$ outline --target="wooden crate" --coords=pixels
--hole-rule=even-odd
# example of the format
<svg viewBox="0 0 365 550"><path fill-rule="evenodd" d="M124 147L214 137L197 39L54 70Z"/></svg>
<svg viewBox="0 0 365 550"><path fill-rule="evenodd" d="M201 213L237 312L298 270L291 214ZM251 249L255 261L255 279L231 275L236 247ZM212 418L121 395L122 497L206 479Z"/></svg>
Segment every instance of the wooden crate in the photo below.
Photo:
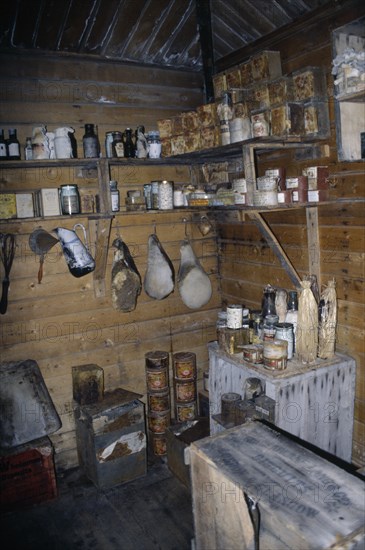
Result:
<svg viewBox="0 0 365 550"><path fill-rule="evenodd" d="M43 437L17 447L13 449L2 451L0 458L0 511L18 510L36 504L53 499L57 496L57 488L53 457L54 453L52 443L48 437Z"/></svg>
<svg viewBox="0 0 365 550"><path fill-rule="evenodd" d="M142 396L118 387L114 392L106 393L103 400L92 404L84 405L75 404L75 416L77 447L80 467L88 478L100 489L109 488L142 476L146 474L146 444L144 404L136 398Z"/></svg>
<svg viewBox="0 0 365 550"><path fill-rule="evenodd" d="M361 548L364 541L364 519L365 509L364 494L365 484L363 480L301 445L295 440L259 422L251 422L217 435L192 443L189 450L191 472L195 542L195 550L234 549L256 549L258 539L260 550L317 550L333 548ZM256 519L260 518L258 533Z"/></svg>

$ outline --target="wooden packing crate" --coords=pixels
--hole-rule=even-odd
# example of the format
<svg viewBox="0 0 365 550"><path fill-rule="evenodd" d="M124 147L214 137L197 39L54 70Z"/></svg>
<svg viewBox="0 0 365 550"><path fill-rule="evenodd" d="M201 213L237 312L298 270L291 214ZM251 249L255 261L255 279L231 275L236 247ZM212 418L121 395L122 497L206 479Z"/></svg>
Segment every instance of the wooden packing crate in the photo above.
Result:
<svg viewBox="0 0 365 550"><path fill-rule="evenodd" d="M43 437L17 447L1 452L0 459L0 510L5 512L20 509L49 500L54 499L57 495L57 488L53 457L54 452L52 444L48 437Z"/></svg>
<svg viewBox="0 0 365 550"><path fill-rule="evenodd" d="M364 497L365 481L301 445L297 440L260 422L250 422L214 436L192 443L189 450L190 461L196 550L232 549L236 548L253 550L258 539L260 550L316 550L333 548L340 549L361 548L364 541L364 520L365 506ZM257 509L260 518L258 537L256 529ZM256 502L256 513L252 506Z"/></svg>
<svg viewBox="0 0 365 550"><path fill-rule="evenodd" d="M119 388L112 392L106 393L103 400L92 404L84 405L75 404L75 416L77 447L80 467L88 478L100 489L109 488L142 476L146 474L146 442L144 404L136 398L142 395Z"/></svg>

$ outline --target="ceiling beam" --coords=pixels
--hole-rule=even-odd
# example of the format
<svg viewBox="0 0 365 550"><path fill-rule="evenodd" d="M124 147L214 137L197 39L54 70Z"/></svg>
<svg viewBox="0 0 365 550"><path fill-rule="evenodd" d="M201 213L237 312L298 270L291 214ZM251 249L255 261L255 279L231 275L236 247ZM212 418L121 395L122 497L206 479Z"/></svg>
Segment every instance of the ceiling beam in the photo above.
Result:
<svg viewBox="0 0 365 550"><path fill-rule="evenodd" d="M214 72L214 57L212 33L211 13L210 6L210 0L196 0L196 9L197 19L202 55L205 89L206 102L208 103L214 100L213 76Z"/></svg>

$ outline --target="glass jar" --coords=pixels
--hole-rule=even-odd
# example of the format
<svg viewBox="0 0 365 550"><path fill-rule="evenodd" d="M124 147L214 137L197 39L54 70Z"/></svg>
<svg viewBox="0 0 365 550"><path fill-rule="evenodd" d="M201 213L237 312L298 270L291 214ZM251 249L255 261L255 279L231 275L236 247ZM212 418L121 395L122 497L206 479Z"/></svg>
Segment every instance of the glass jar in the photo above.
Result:
<svg viewBox="0 0 365 550"><path fill-rule="evenodd" d="M159 182L158 189L158 210L166 210L173 209L173 182L171 181L164 180Z"/></svg>
<svg viewBox="0 0 365 550"><path fill-rule="evenodd" d="M160 158L161 156L161 146L160 135L158 131L150 131L147 136L148 148L148 152L149 158Z"/></svg>
<svg viewBox="0 0 365 550"><path fill-rule="evenodd" d="M112 212L118 212L120 208L120 198L119 191L117 188L117 181L113 180L112 179L109 183L110 187L111 201L111 208Z"/></svg>
<svg viewBox="0 0 365 550"><path fill-rule="evenodd" d="M98 137L94 130L94 124L85 124L85 133L83 137L83 142L84 158L100 158L100 145Z"/></svg>
<svg viewBox="0 0 365 550"><path fill-rule="evenodd" d="M117 158L123 158L124 156L124 144L123 140L122 133L118 131L114 132L112 132L112 136L113 140L112 143L112 157Z"/></svg>
<svg viewBox="0 0 365 550"><path fill-rule="evenodd" d="M61 208L62 214L71 215L80 213L80 200L77 185L69 184L71 185L62 185L60 189L60 196Z"/></svg>
<svg viewBox="0 0 365 550"><path fill-rule="evenodd" d="M135 136L136 138L136 157L139 158L146 158L148 153L148 146L147 139L145 136L145 130L144 126L138 126L136 130Z"/></svg>
<svg viewBox="0 0 365 550"><path fill-rule="evenodd" d="M263 340L265 341L270 340L274 340L275 336L276 329L276 325L279 321L279 317L276 315L267 315L264 319L263 336Z"/></svg>

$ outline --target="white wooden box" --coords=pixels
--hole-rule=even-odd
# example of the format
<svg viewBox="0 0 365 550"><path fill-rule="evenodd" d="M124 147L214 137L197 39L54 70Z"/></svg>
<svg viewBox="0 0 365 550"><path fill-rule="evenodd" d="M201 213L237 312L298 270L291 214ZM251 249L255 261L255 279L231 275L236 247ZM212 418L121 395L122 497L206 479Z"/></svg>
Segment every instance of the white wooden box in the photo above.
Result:
<svg viewBox="0 0 365 550"><path fill-rule="evenodd" d="M211 416L221 413L221 394L234 391L243 395L245 379L251 377L259 378L265 388L266 395L276 401L276 426L350 463L351 459L356 368L356 364L353 358L338 353L332 361L318 359L314 365L305 365L294 359L289 362L286 370L277 372L268 370L262 365L254 365L243 360L242 354L230 355L220 350L217 343L209 343L208 347L209 353L209 389L211 424L211 435L224 430Z"/></svg>

